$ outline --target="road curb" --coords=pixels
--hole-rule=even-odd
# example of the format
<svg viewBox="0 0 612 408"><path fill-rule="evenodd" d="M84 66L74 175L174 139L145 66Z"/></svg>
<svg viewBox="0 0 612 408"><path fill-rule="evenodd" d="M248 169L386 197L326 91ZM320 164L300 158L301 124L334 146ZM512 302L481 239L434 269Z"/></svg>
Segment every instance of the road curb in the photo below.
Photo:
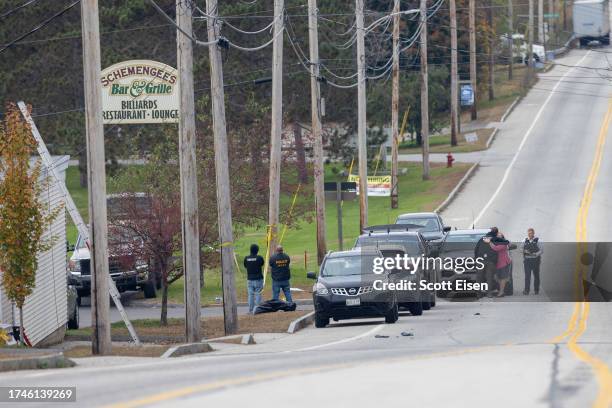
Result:
<svg viewBox="0 0 612 408"><path fill-rule="evenodd" d="M478 167L479 163L474 163L468 171L459 182L451 192L444 202L439 205L434 211L435 213L439 213L448 207L466 183L471 177L475 172L476 168Z"/></svg>
<svg viewBox="0 0 612 408"><path fill-rule="evenodd" d="M486 148L487 150L490 146L490 145L496 136L499 130L498 128L495 128L493 132L491 134L487 140L486 144Z"/></svg>
<svg viewBox="0 0 612 408"><path fill-rule="evenodd" d="M507 118L513 111L522 98L519 95L514 101L505 112L502 117L500 121L503 122L505 122ZM488 148L488 143L487 146Z"/></svg>
<svg viewBox="0 0 612 408"><path fill-rule="evenodd" d="M315 312L313 311L291 322L287 331L287 333L292 334L310 325L314 322L315 318Z"/></svg>
<svg viewBox="0 0 612 408"><path fill-rule="evenodd" d="M75 363L71 360L65 357L62 352L60 352L45 355L11 359L6 359L0 360L0 372L11 371L36 369L57 368L66 368L75 366Z"/></svg>
<svg viewBox="0 0 612 408"><path fill-rule="evenodd" d="M253 333L248 333L250 334L242 334L226 336L211 339L207 339L206 342L210 343L217 342L223 342L227 340L231 340L240 339L240 344L245 345L249 345L256 344Z"/></svg>
<svg viewBox="0 0 612 408"><path fill-rule="evenodd" d="M199 343L189 343L176 346L170 348L159 358L171 358L194 354L204 353L214 351L214 349L206 342L201 342Z"/></svg>

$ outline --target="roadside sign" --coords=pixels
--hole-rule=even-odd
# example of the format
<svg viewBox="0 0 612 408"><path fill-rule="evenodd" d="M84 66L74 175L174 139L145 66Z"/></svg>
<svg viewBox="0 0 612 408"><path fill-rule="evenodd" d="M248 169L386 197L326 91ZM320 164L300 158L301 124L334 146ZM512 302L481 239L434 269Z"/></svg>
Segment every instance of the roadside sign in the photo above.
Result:
<svg viewBox="0 0 612 408"><path fill-rule="evenodd" d="M473 84L461 84L460 89L460 96L461 106L473 106L474 104L474 91L472 85Z"/></svg>
<svg viewBox="0 0 612 408"><path fill-rule="evenodd" d="M387 176L369 176L367 181L368 187L368 196L391 197L391 176L389 175ZM356 194L359 195L359 176L355 175L349 175L349 181L356 183Z"/></svg>
<svg viewBox="0 0 612 408"><path fill-rule="evenodd" d="M471 144L475 143L478 141L478 137L476 133L469 133L464 136L465 138L466 143Z"/></svg>
<svg viewBox="0 0 612 408"><path fill-rule="evenodd" d="M118 63L104 69L101 74L102 97L103 107L103 124L109 124L178 123L180 107L178 71L174 68L159 62L147 60L131 60Z"/></svg>

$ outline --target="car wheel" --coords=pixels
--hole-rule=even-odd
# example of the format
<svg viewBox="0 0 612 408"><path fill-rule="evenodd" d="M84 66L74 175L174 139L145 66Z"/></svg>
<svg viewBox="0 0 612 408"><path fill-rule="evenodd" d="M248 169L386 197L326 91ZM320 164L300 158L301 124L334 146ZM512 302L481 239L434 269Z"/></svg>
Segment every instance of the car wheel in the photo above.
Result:
<svg viewBox="0 0 612 408"><path fill-rule="evenodd" d="M421 302L422 308L424 310L430 310L431 304L429 301L423 301L425 302Z"/></svg>
<svg viewBox="0 0 612 408"><path fill-rule="evenodd" d="M144 296L146 299L155 298L156 296L155 283L151 281L149 281L144 284L143 290Z"/></svg>
<svg viewBox="0 0 612 408"><path fill-rule="evenodd" d="M430 303L430 308L434 308L436 305L436 296L434 295L432 295L432 301Z"/></svg>
<svg viewBox="0 0 612 408"><path fill-rule="evenodd" d="M437 292L437 297L445 298L448 297L449 292L444 290L440 290L438 291Z"/></svg>
<svg viewBox="0 0 612 408"><path fill-rule="evenodd" d="M411 302L408 308L410 312L413 316L420 316L424 313L423 312L422 302Z"/></svg>
<svg viewBox="0 0 612 408"><path fill-rule="evenodd" d="M315 327L318 328L325 328L329 323L329 317L325 317L315 312Z"/></svg>
<svg viewBox="0 0 612 408"><path fill-rule="evenodd" d="M385 323L390 324L396 323L399 317L399 312L397 304L393 304L395 305L389 310L385 316Z"/></svg>
<svg viewBox="0 0 612 408"><path fill-rule="evenodd" d="M78 305L75 304L74 310L67 323L67 328L71 330L75 330L79 328L79 312Z"/></svg>

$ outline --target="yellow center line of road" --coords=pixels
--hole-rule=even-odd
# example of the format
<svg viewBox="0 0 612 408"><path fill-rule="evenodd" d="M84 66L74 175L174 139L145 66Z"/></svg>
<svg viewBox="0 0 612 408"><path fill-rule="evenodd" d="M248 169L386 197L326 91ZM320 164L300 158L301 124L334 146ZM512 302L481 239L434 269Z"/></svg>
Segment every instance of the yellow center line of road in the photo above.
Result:
<svg viewBox="0 0 612 408"><path fill-rule="evenodd" d="M245 385L267 381L302 375L314 374L328 371L344 369L355 367L359 364L353 363L338 363L298 369L283 370L210 382L181 388L152 395L148 397L141 398L119 403L107 405L106 408L134 408L156 404L167 401L200 393L209 392L218 390L233 386ZM385 358L372 362L368 362L363 365L376 365L409 361L417 361L437 358L454 357L469 354L495 350L495 349L515 345L512 343L495 346L487 346L440 352L406 357L395 357Z"/></svg>
<svg viewBox="0 0 612 408"><path fill-rule="evenodd" d="M589 353L577 343L586 330L590 309L590 303L584 301L584 293L583 282L585 275L585 267L582 263L582 254L586 252L587 230L587 219L597 179L603 158L604 149L612 117L612 99L608 105L608 110L606 114L598 137L595 155L584 191L576 223L576 233L577 249L576 256L575 291L576 301L573 312L565 332L550 341L557 344L567 338L568 349L580 360L589 365L595 374L599 385L599 391L592 408L605 408L612 407L612 373L607 364Z"/></svg>

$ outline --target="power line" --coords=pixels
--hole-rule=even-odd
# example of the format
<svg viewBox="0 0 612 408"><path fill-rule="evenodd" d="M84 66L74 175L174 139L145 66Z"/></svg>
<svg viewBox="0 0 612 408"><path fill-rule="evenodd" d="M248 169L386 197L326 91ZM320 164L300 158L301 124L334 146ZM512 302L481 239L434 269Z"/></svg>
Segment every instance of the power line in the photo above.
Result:
<svg viewBox="0 0 612 408"><path fill-rule="evenodd" d="M55 19L61 16L71 9L80 2L80 0L76 0L68 6L62 10L41 23L28 32L20 36L6 45L6 46L0 49L0 53L1 53L16 43L25 38L38 31L43 28L50 23Z"/></svg>
<svg viewBox="0 0 612 408"><path fill-rule="evenodd" d="M0 19L2 19L9 16L26 7L31 4L35 3L39 0L29 0L19 6L0 15Z"/></svg>

